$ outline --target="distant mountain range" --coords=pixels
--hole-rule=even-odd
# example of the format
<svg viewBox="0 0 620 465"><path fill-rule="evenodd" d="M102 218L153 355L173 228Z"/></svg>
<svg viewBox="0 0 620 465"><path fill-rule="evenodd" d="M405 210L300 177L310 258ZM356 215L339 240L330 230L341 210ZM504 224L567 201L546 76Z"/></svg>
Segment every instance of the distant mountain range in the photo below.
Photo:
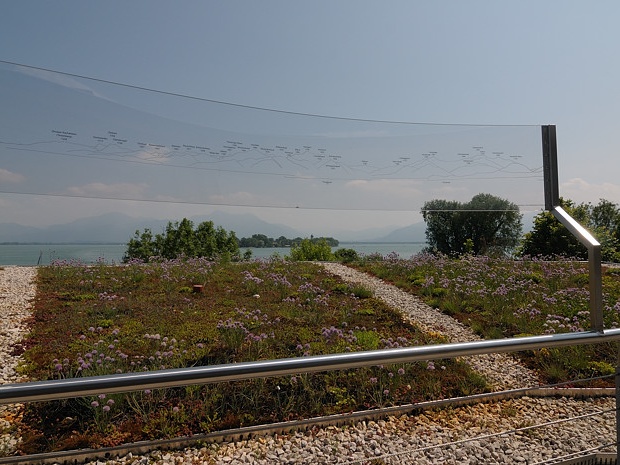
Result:
<svg viewBox="0 0 620 465"><path fill-rule="evenodd" d="M25 226L15 223L0 223L0 243L127 243L137 230L141 232L148 227L154 234L163 232L169 220L137 218L120 213L108 213L97 216L79 219L73 222L42 227ZM217 211L207 216L191 217L195 225L205 221L212 221L217 226L221 226L230 231L234 231L238 238L249 237L254 234L261 234L276 238L282 236L289 238L302 237L309 237L309 234L294 229L285 225L266 222L251 214L231 214ZM417 223L409 226L396 229L388 227L354 231L340 231L333 237L344 242L425 242L425 223ZM170 221L179 221L183 218L176 218Z"/></svg>

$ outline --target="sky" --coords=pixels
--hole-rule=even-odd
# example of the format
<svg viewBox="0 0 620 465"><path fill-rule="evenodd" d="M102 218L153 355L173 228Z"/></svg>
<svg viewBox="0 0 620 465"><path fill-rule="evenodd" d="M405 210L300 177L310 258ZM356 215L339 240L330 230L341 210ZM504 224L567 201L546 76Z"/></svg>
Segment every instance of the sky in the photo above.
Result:
<svg viewBox="0 0 620 465"><path fill-rule="evenodd" d="M4 4L0 21L0 221L33 226L56 224L113 211L174 220L218 210L253 214L266 221L284 224L315 235L334 235L343 230L408 225L422 220L419 211L424 202L438 197L465 202L480 191L513 201L525 212L538 212L543 202L539 125L557 126L560 195L578 202L597 202L601 197L620 204L620 142L615 135L620 113L620 61L618 57L620 3L613 1L582 2L568 1L322 1L137 1L12 1Z"/></svg>

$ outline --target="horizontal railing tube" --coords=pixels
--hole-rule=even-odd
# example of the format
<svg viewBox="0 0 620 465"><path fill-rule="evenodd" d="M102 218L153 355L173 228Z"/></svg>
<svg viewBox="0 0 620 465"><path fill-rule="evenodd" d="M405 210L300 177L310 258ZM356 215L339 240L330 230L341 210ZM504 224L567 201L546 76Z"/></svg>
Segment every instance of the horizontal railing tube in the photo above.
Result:
<svg viewBox="0 0 620 465"><path fill-rule="evenodd" d="M102 394L191 385L223 382L346 369L378 365L413 362L501 352L511 352L563 346L588 344L620 340L620 329L612 329L601 332L594 331L468 342L432 345L391 349L249 362L119 374L91 377L84 377L2 385L0 389L0 404L51 400Z"/></svg>

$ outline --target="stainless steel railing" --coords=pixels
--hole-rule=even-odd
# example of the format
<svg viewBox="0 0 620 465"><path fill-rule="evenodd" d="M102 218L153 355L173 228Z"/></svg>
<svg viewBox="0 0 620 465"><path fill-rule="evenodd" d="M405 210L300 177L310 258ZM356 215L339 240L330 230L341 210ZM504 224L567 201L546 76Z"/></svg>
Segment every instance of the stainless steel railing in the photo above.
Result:
<svg viewBox="0 0 620 465"><path fill-rule="evenodd" d="M588 231L575 220L560 206L555 206L552 210L553 215L588 249L589 276L590 306L591 329L595 331L603 331L602 292L602 286L601 245Z"/></svg>
<svg viewBox="0 0 620 465"><path fill-rule="evenodd" d="M597 343L620 340L620 329L612 329L604 331L594 331L467 342L326 355L195 367L145 372L136 372L103 376L88 377L10 384L0 386L0 404L36 401L43 401L107 393L124 392L148 389L244 380L249 379L345 369L386 364L402 363L483 354L529 350L544 348Z"/></svg>

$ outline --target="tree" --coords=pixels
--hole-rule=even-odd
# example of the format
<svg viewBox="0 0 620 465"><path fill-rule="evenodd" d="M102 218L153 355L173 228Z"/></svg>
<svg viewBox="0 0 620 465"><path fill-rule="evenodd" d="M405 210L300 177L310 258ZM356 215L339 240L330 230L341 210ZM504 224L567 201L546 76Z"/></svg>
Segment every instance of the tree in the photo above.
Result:
<svg viewBox="0 0 620 465"><path fill-rule="evenodd" d="M189 220L185 218L180 222L173 223L169 222L167 226L163 237L162 248L159 252L159 255L165 258L172 259L182 255L188 257L192 257L196 256L196 245L195 234L193 228L193 223Z"/></svg>
<svg viewBox="0 0 620 465"><path fill-rule="evenodd" d="M150 229L146 228L141 234L137 229L133 238L129 240L125 254L123 258L123 262L127 262L131 259L137 258L146 261L151 257L156 255L156 249L152 233Z"/></svg>
<svg viewBox="0 0 620 465"><path fill-rule="evenodd" d="M356 250L349 248L339 248L334 253L334 257L339 261L343 263L350 263L355 261L359 259L359 256Z"/></svg>
<svg viewBox="0 0 620 465"><path fill-rule="evenodd" d="M222 227L215 227L212 221L203 222L195 229L192 221L185 218L180 222L168 223L163 234L153 235L149 229L145 229L143 233L136 231L134 237L128 242L123 261L126 262L132 259L140 259L147 262L153 257L172 259L182 256L189 257L205 257L211 259L221 256L239 258L239 244L234 232L228 232Z"/></svg>
<svg viewBox="0 0 620 465"><path fill-rule="evenodd" d="M604 199L600 199L598 204L592 207L591 210L590 220L593 227L597 229L601 228L605 228L612 233L615 237L620 239L620 211L617 204Z"/></svg>
<svg viewBox="0 0 620 465"><path fill-rule="evenodd" d="M473 239L473 254L502 253L513 250L518 244L522 231L522 218L518 206L508 201L489 194L478 194L465 206L465 210L473 210L466 213L465 225L466 229L470 234L469 238Z"/></svg>
<svg viewBox="0 0 620 465"><path fill-rule="evenodd" d="M328 261L332 259L333 255L331 251L331 247L325 239L320 240L308 239L304 239L298 244L292 246L290 252L291 259L295 261Z"/></svg>
<svg viewBox="0 0 620 465"><path fill-rule="evenodd" d="M573 201L561 198L560 205L567 213L583 226L588 229L601 244L601 254L603 260L616 262L620 261L620 211L617 205L602 198L596 206L589 203L575 204ZM525 234L518 252L521 255L562 256L586 260L588 256L586 247L556 219L552 213L546 211L538 214L535 218L532 230Z"/></svg>
<svg viewBox="0 0 620 465"><path fill-rule="evenodd" d="M422 210L423 218L426 223L426 236L430 249L447 254L459 254L463 252L464 243L467 238L465 234L464 224L462 214L458 211L461 207L460 203L455 201L439 200L432 200L425 203Z"/></svg>
<svg viewBox="0 0 620 465"><path fill-rule="evenodd" d="M457 201L437 200L432 200L425 203L422 209L423 218L426 223L426 235L430 250L452 256L459 256L465 253L482 254L503 254L511 252L518 244L522 229L521 216L518 206L504 199L488 194L478 194L472 198L470 202L463 204Z"/></svg>

